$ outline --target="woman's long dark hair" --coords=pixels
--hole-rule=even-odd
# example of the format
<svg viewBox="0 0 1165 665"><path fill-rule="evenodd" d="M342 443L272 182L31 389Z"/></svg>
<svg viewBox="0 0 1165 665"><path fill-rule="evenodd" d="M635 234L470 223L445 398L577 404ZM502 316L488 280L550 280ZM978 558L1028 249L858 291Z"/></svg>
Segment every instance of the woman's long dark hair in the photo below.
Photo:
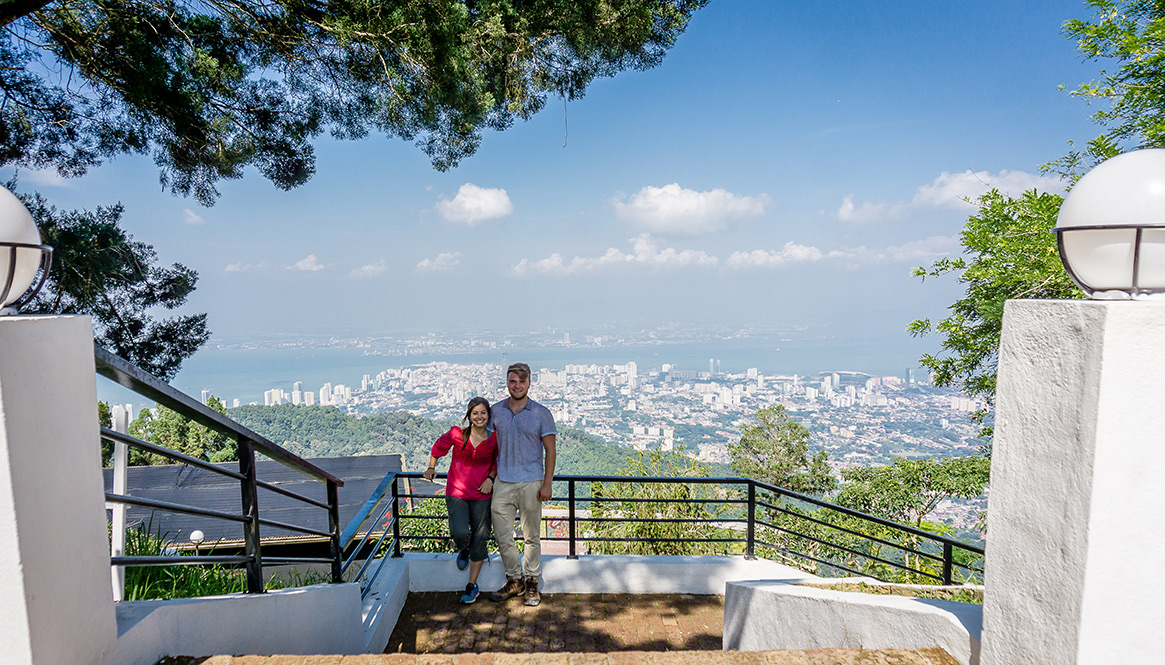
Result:
<svg viewBox="0 0 1165 665"><path fill-rule="evenodd" d="M466 413L462 421L469 426L462 426L462 431L463 445L469 443L469 437L472 426L470 419L470 415L475 407L479 405L484 405L487 412L487 419L486 426L487 430L492 418L492 414L489 401L484 397L480 396L476 396L469 401Z"/></svg>

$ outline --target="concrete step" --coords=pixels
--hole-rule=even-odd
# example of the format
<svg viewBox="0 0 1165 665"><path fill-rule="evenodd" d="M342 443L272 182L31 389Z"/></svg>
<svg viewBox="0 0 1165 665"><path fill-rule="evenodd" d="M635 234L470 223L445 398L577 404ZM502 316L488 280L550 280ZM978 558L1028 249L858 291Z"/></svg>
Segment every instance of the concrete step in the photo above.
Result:
<svg viewBox="0 0 1165 665"><path fill-rule="evenodd" d="M545 653L373 654L341 656L305 656L285 655L263 656L214 656L207 658L176 657L161 660L157 665L958 665L943 649L930 648L917 650L891 649L876 650L854 649L834 649L759 651L672 651L660 652L626 651L603 653Z"/></svg>

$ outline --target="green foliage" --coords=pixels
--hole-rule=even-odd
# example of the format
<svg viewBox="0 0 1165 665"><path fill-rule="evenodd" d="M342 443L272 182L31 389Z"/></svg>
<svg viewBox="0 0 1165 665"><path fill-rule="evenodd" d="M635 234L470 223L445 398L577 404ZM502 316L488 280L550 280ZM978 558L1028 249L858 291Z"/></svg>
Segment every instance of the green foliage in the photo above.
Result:
<svg viewBox="0 0 1165 665"><path fill-rule="evenodd" d="M965 394L984 398L989 407L994 401L999 344L1005 300L1016 298L1078 298L1083 296L1062 267L1052 230L1062 201L1061 196L1030 191L1015 199L994 189L980 197L978 213L970 218L961 234L964 257L940 259L928 268L916 268L913 274L924 279L954 274L966 288L965 294L949 307L950 315L936 324L927 319L914 320L907 329L913 335L939 334L942 338L942 355L925 354L919 362L932 372L936 385L960 387ZM982 421L987 412L983 410L976 415ZM984 428L983 435L990 436L991 428Z"/></svg>
<svg viewBox="0 0 1165 665"><path fill-rule="evenodd" d="M728 446L732 469L743 477L755 479L805 494L822 494L836 488L836 480L830 472L825 450L809 457L809 430L791 419L785 407L779 405L763 408L756 413L756 423L741 424L741 437L739 441Z"/></svg>
<svg viewBox="0 0 1165 665"><path fill-rule="evenodd" d="M123 208L119 204L94 210L62 211L48 205L41 195L20 196L36 223L44 243L54 247L53 263L46 283L35 299L23 310L28 313L51 314L89 314L92 318L96 343L166 381L178 373L181 363L205 343L209 336L205 314L181 315L155 320L155 311L178 309L195 289L198 273L178 263L168 268L156 265L157 256L152 246L135 240L119 226ZM5 185L12 190L16 183L11 181Z"/></svg>
<svg viewBox="0 0 1165 665"><path fill-rule="evenodd" d="M448 523L448 511L444 496L424 499L416 506L406 511L402 510L401 529L402 538L401 547L402 551L423 552L453 552L453 544ZM404 536L411 537L421 537L421 540L403 540Z"/></svg>
<svg viewBox="0 0 1165 665"><path fill-rule="evenodd" d="M183 565L173 566L126 567L123 599L127 601L154 599L168 599L213 596L247 591L245 569L216 565ZM166 535L154 530L147 524L126 530L126 556L160 556L164 555L191 556L193 551L176 552ZM331 582L330 577L311 570L301 571L292 568L288 573L274 575L264 583L267 590L305 586ZM200 555L214 554L214 547L200 549Z"/></svg>
<svg viewBox="0 0 1165 665"><path fill-rule="evenodd" d="M171 409L159 405L153 410L142 410L129 427L130 435L169 449L211 462L233 461L238 459L237 441L230 437L210 430L204 426L190 421ZM131 447L129 451L129 465L171 464L175 462L168 458ZM207 400L207 406L220 413L226 413L225 405L216 397L212 396Z"/></svg>
<svg viewBox="0 0 1165 665"><path fill-rule="evenodd" d="M118 153L149 153L161 170L162 185L210 205L216 198L218 180L239 178L249 164L282 190L304 184L314 172L313 139L326 130L339 138L363 138L372 130L414 141L441 171L476 151L483 129L503 130L539 111L550 95L578 100L594 79L657 66L705 0L543 0L539 2L436 0L297 2L154 0L24 0L0 9L0 91L7 102L0 107L0 164L50 168L72 177Z"/></svg>
<svg viewBox="0 0 1165 665"><path fill-rule="evenodd" d="M243 570L222 566L183 565L171 566L126 567L125 574L124 600L168 599L210 596L245 592L246 580ZM126 556L159 556L171 551L172 545L162 533L151 530L147 524L126 531Z"/></svg>
<svg viewBox="0 0 1165 665"><path fill-rule="evenodd" d="M1111 64L1100 72L1100 78L1080 85L1070 93L1089 102L1106 102L1107 108L1098 109L1091 118L1106 129L1101 138L1111 145L1129 149L1152 147L1165 147L1165 50L1165 5L1157 0L1087 0L1087 4L1094 9L1094 16L1089 20L1072 19L1063 23L1066 37L1077 40L1078 52L1085 60L1101 60Z"/></svg>
<svg viewBox="0 0 1165 665"><path fill-rule="evenodd" d="M843 470L844 482L836 497L837 504L893 521L921 526L925 518L944 500L950 498L972 498L982 495L989 479L990 460L984 456L975 456L938 459L934 458L915 460L898 459L888 466L854 467Z"/></svg>
<svg viewBox="0 0 1165 665"><path fill-rule="evenodd" d="M629 519L642 521L616 522L583 522L588 537L627 539L622 541L587 541L588 552L595 554L636 554L669 555L726 554L732 549L732 543L710 542L637 542L643 539L685 539L740 538L738 534L711 523L724 517L723 504L700 502L724 498L724 494L705 484L614 482L592 484L591 497L606 499L591 503L591 518L595 520L610 519ZM683 455L656 451L634 453L617 475L655 477L707 477L707 467ZM695 520L691 522L665 522L660 519ZM693 503L673 503L667 501L681 499ZM634 501L634 499L653 499L658 501Z"/></svg>
<svg viewBox="0 0 1165 665"><path fill-rule="evenodd" d="M331 406L301 406L284 404L276 406L247 405L231 409L229 414L234 420L296 454L305 457L331 457L384 454L401 454L405 470L420 470L426 467L430 450L437 438L448 430L449 425L405 412L390 412L361 417L347 414Z"/></svg>

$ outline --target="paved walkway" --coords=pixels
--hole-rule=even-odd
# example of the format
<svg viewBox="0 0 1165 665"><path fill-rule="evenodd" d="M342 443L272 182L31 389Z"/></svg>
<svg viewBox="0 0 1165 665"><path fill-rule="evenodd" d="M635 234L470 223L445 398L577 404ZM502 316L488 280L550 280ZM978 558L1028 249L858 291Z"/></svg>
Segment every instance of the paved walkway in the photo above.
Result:
<svg viewBox="0 0 1165 665"><path fill-rule="evenodd" d="M525 607L519 597L503 603L490 602L484 598L469 606L458 605L454 593L410 593L385 653L444 653L499 652L518 653L718 650L722 648L723 616L723 597L686 595L566 594L545 594L539 607Z"/></svg>

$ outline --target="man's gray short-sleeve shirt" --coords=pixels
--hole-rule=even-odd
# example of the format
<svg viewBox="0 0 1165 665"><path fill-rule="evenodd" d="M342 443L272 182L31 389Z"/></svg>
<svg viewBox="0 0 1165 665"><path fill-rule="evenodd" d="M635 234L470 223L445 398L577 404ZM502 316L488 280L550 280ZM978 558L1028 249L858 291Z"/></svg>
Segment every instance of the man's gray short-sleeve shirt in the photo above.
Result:
<svg viewBox="0 0 1165 665"><path fill-rule="evenodd" d="M545 474L543 436L557 433L552 413L546 407L532 400L527 400L525 407L515 414L509 409L509 397L493 405L491 409L491 424L497 433L498 457L498 479L507 482L527 482L544 479Z"/></svg>

